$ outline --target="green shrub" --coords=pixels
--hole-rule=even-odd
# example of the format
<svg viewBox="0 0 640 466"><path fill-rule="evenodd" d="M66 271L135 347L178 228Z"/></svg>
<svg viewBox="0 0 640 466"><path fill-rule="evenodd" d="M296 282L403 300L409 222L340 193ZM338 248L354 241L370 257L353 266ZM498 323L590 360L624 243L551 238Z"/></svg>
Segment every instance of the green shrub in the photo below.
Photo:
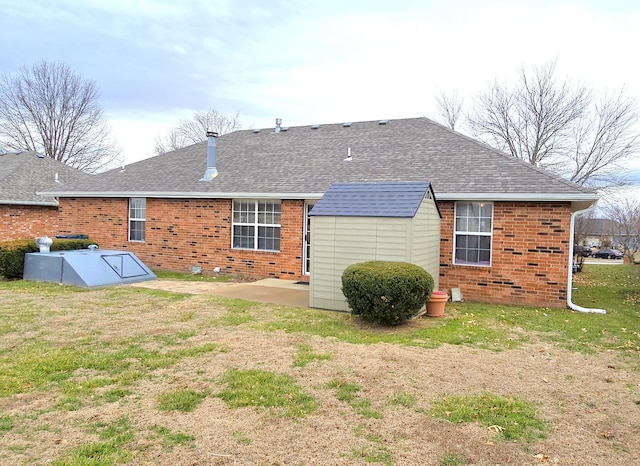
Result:
<svg viewBox="0 0 640 466"><path fill-rule="evenodd" d="M406 321L417 314L420 309L424 306L434 287L433 277L421 267L409 263L397 262L372 261L352 265L346 268L342 276L342 290L353 315L358 315L371 322L387 325L396 325Z"/></svg>
<svg viewBox="0 0 640 466"><path fill-rule="evenodd" d="M0 243L0 275L8 279L22 279L24 268L24 258L26 253L38 252L39 250L34 239L24 239L22 240L17 240ZM95 243L89 239L54 239L50 251L63 250L68 250L85 249L91 244Z"/></svg>

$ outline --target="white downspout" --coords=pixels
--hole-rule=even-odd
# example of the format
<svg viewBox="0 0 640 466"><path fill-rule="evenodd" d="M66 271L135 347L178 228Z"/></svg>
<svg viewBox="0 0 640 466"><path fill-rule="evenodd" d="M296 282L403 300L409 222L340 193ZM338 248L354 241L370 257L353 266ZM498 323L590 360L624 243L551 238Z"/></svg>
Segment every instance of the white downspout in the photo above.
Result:
<svg viewBox="0 0 640 466"><path fill-rule="evenodd" d="M579 215L583 214L595 208L595 203L586 209L576 211L572 213L570 223L570 236L569 259L570 261L568 269L567 292L567 306L573 310L580 312L589 313L606 314L606 310L602 309L589 308L585 308L575 304L572 301L572 289L573 267L574 245L575 218Z"/></svg>

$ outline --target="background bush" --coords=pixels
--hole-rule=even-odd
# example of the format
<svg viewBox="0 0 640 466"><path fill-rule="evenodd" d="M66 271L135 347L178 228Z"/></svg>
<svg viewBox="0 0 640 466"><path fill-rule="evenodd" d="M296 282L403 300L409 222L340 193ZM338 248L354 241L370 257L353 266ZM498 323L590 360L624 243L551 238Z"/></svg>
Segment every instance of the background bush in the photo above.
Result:
<svg viewBox="0 0 640 466"><path fill-rule="evenodd" d="M416 265L404 262L370 261L351 265L344 270L342 277L342 290L353 315L359 315L369 321L385 325L397 325L415 316L424 305L431 294L434 286L433 277L422 268Z"/></svg>
<svg viewBox="0 0 640 466"><path fill-rule="evenodd" d="M40 252L34 239L25 239L0 243L0 275L8 279L20 279L23 277L25 253ZM50 249L51 251L85 249L91 244L96 244L89 239L53 239L53 243Z"/></svg>

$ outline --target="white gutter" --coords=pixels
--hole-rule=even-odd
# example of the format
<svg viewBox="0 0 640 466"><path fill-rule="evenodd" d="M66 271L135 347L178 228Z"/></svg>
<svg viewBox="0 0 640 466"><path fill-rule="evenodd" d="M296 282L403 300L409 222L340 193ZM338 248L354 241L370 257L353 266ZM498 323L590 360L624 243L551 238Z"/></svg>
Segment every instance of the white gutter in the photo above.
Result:
<svg viewBox="0 0 640 466"><path fill-rule="evenodd" d="M194 191L61 191L51 190L37 192L35 194L65 197L100 197L117 198L140 197L163 198L242 198L265 199L319 199L323 196L323 192L308 193L276 192L212 192L204 191L200 192ZM438 201L451 200L466 200L471 201L475 200L494 201L526 201L537 202L542 201L546 202L553 201L592 202L598 200L599 196L595 194L550 194L528 193L434 193Z"/></svg>
<svg viewBox="0 0 640 466"><path fill-rule="evenodd" d="M48 191L46 192L36 192L36 194L49 195L60 197L87 198L124 198L135 197L183 199L201 199L205 198L216 199L233 199L237 198L260 199L291 199L295 200L306 199L320 199L324 193L283 193L275 192L271 193L267 192L205 192L183 191L170 192L158 191L110 191L103 192L79 191L75 192L71 191L66 192L62 191Z"/></svg>
<svg viewBox="0 0 640 466"><path fill-rule="evenodd" d="M568 269L567 292L567 306L573 310L580 312L589 313L606 314L606 310L594 308L585 308L575 304L572 301L573 256L574 248L574 244L575 218L579 215L583 214L595 208L596 202L586 209L576 211L572 213L570 223L570 236L569 259L570 261Z"/></svg>
<svg viewBox="0 0 640 466"><path fill-rule="evenodd" d="M4 204L5 205L18 205L41 206L50 206L57 207L59 202L53 197L51 201L29 201L23 200L25 201L15 200L4 200L0 199L0 205Z"/></svg>
<svg viewBox="0 0 640 466"><path fill-rule="evenodd" d="M461 200L474 201L478 200L485 201L530 201L532 202L543 201L547 202L552 201L594 201L598 200L600 196L594 193L582 193L578 194L574 193L498 193L467 193L463 192L455 193L439 193L435 193L437 200Z"/></svg>

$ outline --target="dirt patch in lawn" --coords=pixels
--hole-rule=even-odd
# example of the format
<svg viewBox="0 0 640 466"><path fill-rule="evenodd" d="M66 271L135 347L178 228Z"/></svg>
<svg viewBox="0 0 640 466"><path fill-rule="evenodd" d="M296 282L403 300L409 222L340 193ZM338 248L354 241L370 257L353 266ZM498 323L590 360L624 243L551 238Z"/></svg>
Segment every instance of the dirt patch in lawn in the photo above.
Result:
<svg viewBox="0 0 640 466"><path fill-rule="evenodd" d="M540 464L583 465L640 464L640 373L630 368L618 352L579 355L543 342L500 352L448 345L432 349L385 344L350 344L327 338L283 331L265 332L245 326L222 326L216 323L227 311L213 299L196 295L160 305L144 292L127 298L127 308L99 306L105 290L76 294L85 304L50 297L48 310L39 317L46 328L31 328L33 335L55 344L91 336L104 343L120 344L126 338L162 346L162 338L183 338L186 348L213 344L217 350L181 359L174 365L153 369L123 387L123 397L107 402L103 395L111 386L95 388L73 410L57 408L65 394L58 388L32 391L0 399L1 416L13 420L14 427L0 433L0 464L50 464L87 442L101 442L100 428L126 418L132 435L118 447L121 455L114 464L185 465L269 465L388 464L411 465L517 465ZM487 393L523 398L537 407L537 415L549 424L544 438L529 442L503 440L493 431L476 423L454 423L428 415L433 404L451 396ZM215 395L226 387L221 377L230 369L257 369L291 376L316 402L317 409L307 416L293 419L267 408L231 408ZM158 395L183 388L209 394L192 412L159 411ZM347 402L339 400L330 383L337 380L358 385L357 399L369 401L369 409L379 416L366 416ZM297 368L293 363L302 346L317 354L331 356ZM8 351L9 334L0 336L3 351ZM79 381L92 375L80 369L76 375ZM257 306L252 312L268 312L270 308Z"/></svg>

